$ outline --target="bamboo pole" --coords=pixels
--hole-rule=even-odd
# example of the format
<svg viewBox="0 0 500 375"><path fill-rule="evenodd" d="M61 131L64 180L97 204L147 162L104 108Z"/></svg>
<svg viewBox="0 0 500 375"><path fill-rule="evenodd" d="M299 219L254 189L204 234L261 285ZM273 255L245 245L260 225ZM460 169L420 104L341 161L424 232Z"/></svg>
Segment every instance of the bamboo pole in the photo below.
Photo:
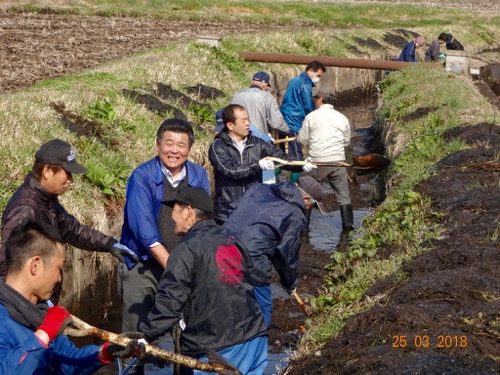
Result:
<svg viewBox="0 0 500 375"><path fill-rule="evenodd" d="M236 368L226 363L224 364L211 360L210 362L206 363L190 357L170 352L156 347L146 343L146 356L151 356L162 359L169 362L180 364L187 367L208 372L216 372L220 374L235 374L242 375L242 373ZM126 346L132 339L120 336L117 334L95 327L72 315L73 325L78 329L70 328L66 328L64 334L76 337L86 337L88 336L98 338L116 344L123 346Z"/></svg>

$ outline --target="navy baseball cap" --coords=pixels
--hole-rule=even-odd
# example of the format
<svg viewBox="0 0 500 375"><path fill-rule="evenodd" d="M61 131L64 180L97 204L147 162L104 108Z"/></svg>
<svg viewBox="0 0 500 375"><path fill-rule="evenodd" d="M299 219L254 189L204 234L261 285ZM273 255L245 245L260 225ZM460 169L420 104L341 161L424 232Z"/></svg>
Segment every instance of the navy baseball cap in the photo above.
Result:
<svg viewBox="0 0 500 375"><path fill-rule="evenodd" d="M88 170L76 161L76 154L74 148L68 143L60 139L53 139L43 144L38 150L35 155L35 161L44 164L59 165L66 171L75 174L85 174Z"/></svg>
<svg viewBox="0 0 500 375"><path fill-rule="evenodd" d="M198 187L185 187L179 188L175 190L171 199L161 202L167 206L172 207L177 203L185 204L203 211L209 213L213 213L213 208L212 204L211 199L207 191L202 188Z"/></svg>
<svg viewBox="0 0 500 375"><path fill-rule="evenodd" d="M270 84L270 75L267 73L262 71L258 71L260 72L255 73L252 78L253 81L259 81L265 83L269 86Z"/></svg>

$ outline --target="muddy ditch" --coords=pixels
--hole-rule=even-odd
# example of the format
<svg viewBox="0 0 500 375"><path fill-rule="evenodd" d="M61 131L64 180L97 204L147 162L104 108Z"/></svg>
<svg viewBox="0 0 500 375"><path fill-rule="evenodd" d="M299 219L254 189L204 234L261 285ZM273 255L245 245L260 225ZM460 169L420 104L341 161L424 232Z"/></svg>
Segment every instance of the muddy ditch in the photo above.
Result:
<svg viewBox="0 0 500 375"><path fill-rule="evenodd" d="M326 274L324 268L330 261L330 254L340 248L347 246L348 239L341 235L341 222L338 205L328 184L323 184L327 193L325 204L328 213L323 216L314 210L309 228L304 232L300 258L300 283L298 289L301 296L306 302L319 294ZM266 374L279 374L288 364L296 345L300 339L306 318L294 299L288 296L280 287L277 274L275 273L272 288L274 307L272 317L272 324L269 331L270 361ZM347 92L340 96L338 109L350 117L354 135L348 153L352 156L364 153L380 152L380 146L375 140L373 121L376 99L370 89ZM354 210L355 223L358 227L362 218L367 215L374 203L373 197L381 194L374 193L373 174L357 175L350 169L351 180L351 193ZM88 317L90 324L119 333L121 326L121 305L115 293L107 302L106 319L102 319L102 313L95 312ZM147 374L170 374L174 371L172 367L162 369L152 364L146 364ZM173 350L172 341L169 334L155 343L161 347ZM116 365L112 364L102 369L97 373L104 374L116 374ZM74 339L78 346L96 341L87 339ZM84 299L81 304L86 304Z"/></svg>
<svg viewBox="0 0 500 375"><path fill-rule="evenodd" d="M366 298L380 298L379 305L352 317L338 336L327 342L321 350L293 362L285 372L287 375L306 374L468 374L500 374L500 265L498 261L500 221L500 165L498 161L500 127L495 124L482 123L454 128L444 134L445 140L464 139L474 147L445 157L435 165L436 174L416 187L416 191L431 198L434 209L444 213L440 223L445 231L443 237L428 244L421 244L429 251L408 261L402 268L403 275L398 278L392 276L378 281L366 294ZM392 249L387 255L405 249Z"/></svg>

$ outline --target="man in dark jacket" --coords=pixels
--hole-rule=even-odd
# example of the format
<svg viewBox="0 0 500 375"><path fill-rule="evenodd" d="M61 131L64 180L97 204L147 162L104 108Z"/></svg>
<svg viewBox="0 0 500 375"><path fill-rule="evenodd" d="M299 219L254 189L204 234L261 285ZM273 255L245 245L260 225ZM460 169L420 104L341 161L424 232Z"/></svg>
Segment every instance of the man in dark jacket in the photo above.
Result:
<svg viewBox="0 0 500 375"><path fill-rule="evenodd" d="M214 170L215 184L216 189L214 209L214 220L221 225L227 218L227 206L252 185L262 181L262 170L274 170L274 163L265 158L269 156L287 160L296 160L294 157L286 154L278 148L267 142L252 135L249 130L250 122L247 111L241 105L231 104L224 109L223 116L225 128L217 134L209 149L209 158ZM302 167L282 167L285 169L309 172L315 168L311 163L307 163Z"/></svg>
<svg viewBox="0 0 500 375"><path fill-rule="evenodd" d="M74 216L70 215L58 201L58 196L65 192L73 182L72 174L86 174L86 169L76 161L75 151L69 143L59 139L54 139L42 145L35 154L35 161L32 170L26 177L24 182L15 192L7 204L2 217L2 246L0 252L0 275L4 275L6 270L5 265L5 245L13 228L29 221L36 221L48 224L57 229L64 242L81 249L110 253L123 263L125 255L131 258L135 263L138 259L131 250L117 242L114 238L80 223Z"/></svg>
<svg viewBox="0 0 500 375"><path fill-rule="evenodd" d="M447 51L448 50L462 50L463 52L464 48L463 45L454 38L454 36L450 33L447 34L443 32L438 36L438 40L439 40L445 43Z"/></svg>
<svg viewBox="0 0 500 375"><path fill-rule="evenodd" d="M424 37L422 36L417 36L415 40L413 41L408 42L402 50L399 56L396 60L396 61L407 62L418 62L416 55L416 49L425 45L426 41Z"/></svg>
<svg viewBox="0 0 500 375"><path fill-rule="evenodd" d="M154 306L145 321L141 322L140 329L150 341L170 331L179 320L181 329L181 353L206 361L206 349L216 351L245 374L263 374L267 363L267 342L266 327L251 285L250 274L251 260L244 246L223 228L217 225L211 218L213 210L209 194L203 188L185 187L175 191L171 199L164 203L173 208L172 217L175 223L175 232L183 237L170 256L164 273L161 278ZM188 374L190 369L182 369L183 373Z"/></svg>
<svg viewBox="0 0 500 375"><path fill-rule="evenodd" d="M297 180L298 186L290 182L284 182L269 185L255 184L238 199L229 206L229 217L223 227L236 236L245 246L248 250L253 263L252 278L256 297L261 307L267 326L270 326L272 309L271 289L272 267L276 269L283 288L290 294L294 291L298 283L298 276L299 252L301 244L301 236L307 225L307 219L306 210L312 209L312 202L320 202L323 196L323 190L320 184L311 177L304 176Z"/></svg>

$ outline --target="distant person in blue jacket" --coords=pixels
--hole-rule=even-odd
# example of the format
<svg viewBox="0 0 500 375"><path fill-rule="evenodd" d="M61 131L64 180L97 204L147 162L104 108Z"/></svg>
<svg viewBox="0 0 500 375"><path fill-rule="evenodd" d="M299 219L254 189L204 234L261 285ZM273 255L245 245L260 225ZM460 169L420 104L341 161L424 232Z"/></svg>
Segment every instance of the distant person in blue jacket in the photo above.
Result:
<svg viewBox="0 0 500 375"><path fill-rule="evenodd" d="M289 81L287 87L280 109L290 131L290 136L296 136L301 128L306 115L313 111L315 108L312 91L319 81L326 69L323 63L315 60L306 66L306 70L298 76ZM304 160L301 144L297 142L290 142L288 146L288 154L298 160ZM290 178L293 183L300 177L301 173L296 172L292 172Z"/></svg>
<svg viewBox="0 0 500 375"><path fill-rule="evenodd" d="M29 221L13 228L6 245L7 274L5 280L0 280L0 374L91 374L104 365L110 363L117 357L128 357L132 354L144 355L145 348L136 339L144 336L138 332L130 333L124 335L134 339L125 347L107 342L100 346L90 344L78 349L63 333L64 329L73 322L70 313L61 306L49 307L48 301L56 284L61 280L61 272L64 262L64 245L63 240L56 228L44 223Z"/></svg>
<svg viewBox="0 0 500 375"><path fill-rule="evenodd" d="M407 62L418 62L418 61L416 57L416 49L425 45L426 41L424 37L422 36L417 36L415 40L413 41L408 42L402 50L399 56L396 60L398 61Z"/></svg>
<svg viewBox="0 0 500 375"><path fill-rule="evenodd" d="M163 122L157 131L155 148L158 155L136 168L131 175L127 183L121 242L137 254L140 262L135 266L129 261L118 269L118 290L123 303L123 331L137 331L141 320L146 318L154 303L159 281L168 261L169 254L182 238L174 233L175 225L172 219L172 208L160 203L170 199L175 189L189 186L202 188L209 193L210 189L207 173L203 167L187 160L195 139L194 132L191 125L185 121L173 118Z"/></svg>

